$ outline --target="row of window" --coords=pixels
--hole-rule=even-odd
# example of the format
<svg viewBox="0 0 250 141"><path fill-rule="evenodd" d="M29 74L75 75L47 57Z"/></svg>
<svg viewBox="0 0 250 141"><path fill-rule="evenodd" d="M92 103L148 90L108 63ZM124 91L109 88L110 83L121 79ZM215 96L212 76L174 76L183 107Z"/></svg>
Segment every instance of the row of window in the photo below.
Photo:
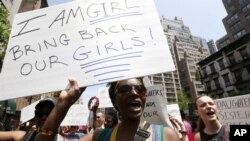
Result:
<svg viewBox="0 0 250 141"><path fill-rule="evenodd" d="M244 59L249 57L249 52L248 54L247 49L248 48L244 47L238 50L238 51L240 54L243 60ZM236 63L236 60L234 56L234 53L231 53L227 55L228 61L229 59L229 62L231 65ZM225 62L224 64L223 59L220 59L216 62L218 62L220 69L221 70L225 69ZM211 72L216 72L216 70L214 64L215 63L213 63L209 65ZM207 74L205 68L203 68L202 71L203 76L206 76Z"/></svg>
<svg viewBox="0 0 250 141"><path fill-rule="evenodd" d="M240 31L235 34L234 35L234 39L238 39L246 34L246 31L244 29Z"/></svg>
<svg viewBox="0 0 250 141"><path fill-rule="evenodd" d="M227 23L230 24L235 21L239 18L237 13L232 16L227 20Z"/></svg>
<svg viewBox="0 0 250 141"><path fill-rule="evenodd" d="M242 12L244 13L248 13L246 12L250 11L250 2L249 4L242 8Z"/></svg>
<svg viewBox="0 0 250 141"><path fill-rule="evenodd" d="M247 1L245 0L238 0L238 4L241 5ZM230 0L226 0L227 5L231 5L232 3L232 1Z"/></svg>

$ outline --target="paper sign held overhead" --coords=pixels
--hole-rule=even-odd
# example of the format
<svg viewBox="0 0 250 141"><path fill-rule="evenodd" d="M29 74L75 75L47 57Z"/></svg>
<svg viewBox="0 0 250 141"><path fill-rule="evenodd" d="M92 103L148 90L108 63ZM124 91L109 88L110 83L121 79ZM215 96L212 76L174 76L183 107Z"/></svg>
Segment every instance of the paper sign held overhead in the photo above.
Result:
<svg viewBox="0 0 250 141"><path fill-rule="evenodd" d="M159 17L156 11L153 0L100 0L98 1L92 0L73 2L18 14L15 16L2 70L0 87L2 91L1 100L33 95L48 92L61 90L65 88L68 83L67 79L70 77L77 79L80 86L86 86L114 81L129 78L144 76L157 73L161 73L175 70L174 66L167 42L160 23Z"/></svg>

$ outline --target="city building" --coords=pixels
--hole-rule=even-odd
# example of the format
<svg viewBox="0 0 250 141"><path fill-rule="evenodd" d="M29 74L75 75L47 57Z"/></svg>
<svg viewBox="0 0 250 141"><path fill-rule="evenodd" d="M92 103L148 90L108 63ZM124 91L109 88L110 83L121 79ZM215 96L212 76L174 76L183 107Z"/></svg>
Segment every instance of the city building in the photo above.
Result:
<svg viewBox="0 0 250 141"><path fill-rule="evenodd" d="M209 51L210 51L210 54L213 54L218 51L217 47L214 41L213 40L209 40L207 43Z"/></svg>
<svg viewBox="0 0 250 141"><path fill-rule="evenodd" d="M196 65L197 62L205 58L209 55L208 47L206 43L205 39L192 35L189 27L185 26L181 18L177 18L177 17L173 20L165 19L167 18L162 17L161 20L164 32L166 36L171 53L177 70L176 71L162 74L158 74L151 76L151 81L152 79L153 84L163 84L164 91L166 95L167 101L169 103L177 101L177 94L182 88L189 99L193 100L200 94L204 93L204 87L199 79L197 71L198 69Z"/></svg>
<svg viewBox="0 0 250 141"><path fill-rule="evenodd" d="M249 61L250 47L250 0L223 0L223 3L228 14L223 20L223 21L227 34L219 39L216 43L219 51L213 54L207 58L203 60L198 63L201 69L201 75L202 81L206 88L206 93L215 98L226 97L246 93L250 93L249 89L250 89L249 81L250 77L249 75L250 71Z"/></svg>
<svg viewBox="0 0 250 141"><path fill-rule="evenodd" d="M250 33L249 33L237 40L229 44L217 52L203 60L198 63L201 69L201 77L206 89L207 94L214 98L220 98L225 97L232 96L238 93L250 93Z"/></svg>
<svg viewBox="0 0 250 141"><path fill-rule="evenodd" d="M227 33L228 34L224 36L220 39L216 41L216 42L218 49L221 49L231 43L235 41L246 34L250 32L250 0L223 0L223 3L225 8L228 15L223 19L223 23Z"/></svg>

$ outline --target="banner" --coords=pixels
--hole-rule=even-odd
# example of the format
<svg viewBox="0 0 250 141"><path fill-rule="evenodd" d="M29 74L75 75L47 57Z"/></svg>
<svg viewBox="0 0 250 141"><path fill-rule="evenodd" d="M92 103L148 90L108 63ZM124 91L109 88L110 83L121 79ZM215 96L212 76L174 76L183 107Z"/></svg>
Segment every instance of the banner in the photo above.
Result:
<svg viewBox="0 0 250 141"><path fill-rule="evenodd" d="M219 114L218 114L220 122L224 125L250 125L250 94L246 95L244 95L232 97L229 97L215 100L215 104L216 104L219 110Z"/></svg>
<svg viewBox="0 0 250 141"><path fill-rule="evenodd" d="M62 90L66 88L68 84L68 78L71 77L77 79L80 86L86 86L137 77L166 72L175 70L175 68L165 36L153 0L86 0L82 1L76 1L37 10L17 14L14 20L5 56L1 75L0 86L2 94L0 100L10 99L15 98Z"/></svg>

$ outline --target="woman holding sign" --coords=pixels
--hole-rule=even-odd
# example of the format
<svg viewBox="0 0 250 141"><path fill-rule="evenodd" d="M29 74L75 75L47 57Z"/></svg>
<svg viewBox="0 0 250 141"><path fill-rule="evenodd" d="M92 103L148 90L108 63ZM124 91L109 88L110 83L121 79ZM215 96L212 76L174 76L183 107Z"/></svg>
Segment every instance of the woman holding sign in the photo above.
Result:
<svg viewBox="0 0 250 141"><path fill-rule="evenodd" d="M198 133L196 133L195 137L195 141L207 141L214 140L221 141L225 141L229 140L229 129L221 124L219 120L217 115L218 113L218 109L214 102L214 101L211 97L207 96L201 96L197 98L195 102L196 113L199 117L198 122Z"/></svg>
<svg viewBox="0 0 250 141"><path fill-rule="evenodd" d="M143 84L142 79L130 79L126 80L123 80L116 82L110 84L109 93L113 106L115 107L121 116L121 120L119 124L118 124L113 128L96 130L93 134L89 134L80 139L80 141L133 141L146 140L150 135L149 131L139 129L140 119L143 113L146 100L146 89ZM164 127L161 133L162 140L167 141L179 141L178 135L172 128L168 127ZM61 122L63 120L61 116L66 114L70 106L68 107L65 106L64 108L57 109L52 111L53 113L50 120L57 120L57 123ZM47 136L41 135L36 137L36 141L53 141L53 136ZM53 124L52 122L46 122L43 129L54 129L53 131L59 127L59 124ZM134 137L138 135L140 139ZM57 116L61 117L58 120L57 117Z"/></svg>

